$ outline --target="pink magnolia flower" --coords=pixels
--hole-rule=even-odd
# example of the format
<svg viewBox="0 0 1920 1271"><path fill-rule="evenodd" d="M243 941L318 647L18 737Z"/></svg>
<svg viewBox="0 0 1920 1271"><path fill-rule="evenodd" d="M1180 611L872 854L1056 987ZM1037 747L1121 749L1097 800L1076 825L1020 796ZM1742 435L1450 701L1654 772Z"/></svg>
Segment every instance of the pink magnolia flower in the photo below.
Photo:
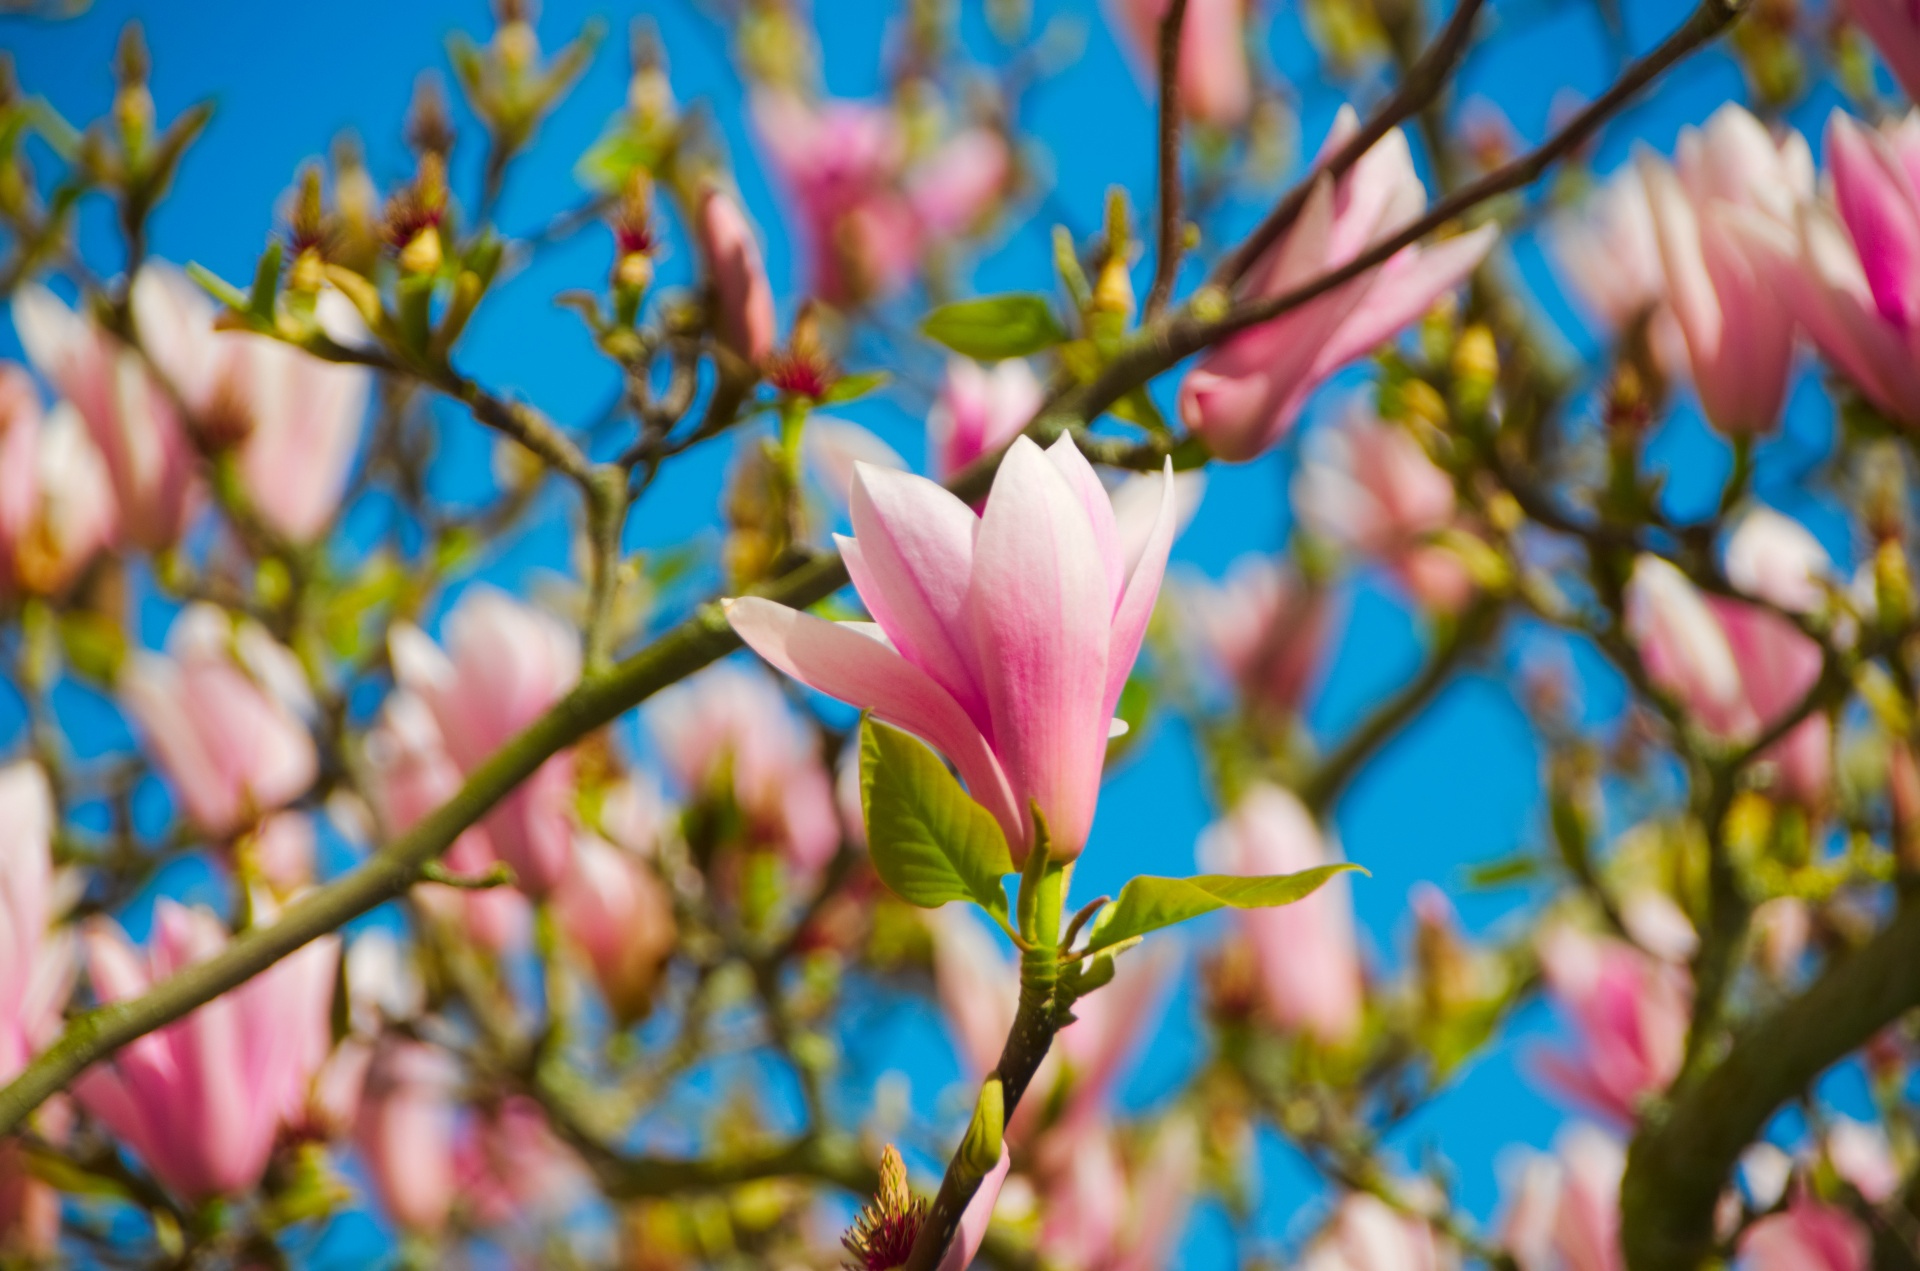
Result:
<svg viewBox="0 0 1920 1271"><path fill-rule="evenodd" d="M737 202L723 191L708 189L701 197L697 215L696 233L717 304L716 332L722 344L745 361L756 366L773 351L776 329L773 295L758 242Z"/></svg>
<svg viewBox="0 0 1920 1271"><path fill-rule="evenodd" d="M1772 281L1824 356L1882 412L1908 427L1920 426L1920 290L1914 284L1920 265L1920 114L1913 114L1877 135L1837 110L1829 118L1826 146L1832 181L1832 201L1804 202L1787 226L1755 218L1745 218L1737 226L1746 245L1772 261Z"/></svg>
<svg viewBox="0 0 1920 1271"><path fill-rule="evenodd" d="M1644 318L1649 322L1648 343L1661 371L1670 377L1685 376L1689 371L1687 346L1669 301L1667 277L1645 184L1638 164L1627 164L1610 175L1576 212L1554 225L1550 240L1555 258L1590 312L1617 332Z"/></svg>
<svg viewBox="0 0 1920 1271"><path fill-rule="evenodd" d="M27 1153L19 1139L0 1139L0 1259L26 1266L55 1265L60 1233L62 1200L59 1191L32 1173Z"/></svg>
<svg viewBox="0 0 1920 1271"><path fill-rule="evenodd" d="M1457 501L1451 477L1431 461L1416 439L1403 428L1360 414L1350 415L1340 427L1314 432L1293 485L1294 509L1315 533L1386 564L1421 604L1442 611L1455 611L1470 597L1473 582L1458 555L1430 541L1454 523Z"/></svg>
<svg viewBox="0 0 1920 1271"><path fill-rule="evenodd" d="M1011 1166L1011 1156L1003 1143L999 1162L981 1181L973 1198L963 1212L954 1239L936 1266L936 1271L966 1271L973 1263L987 1235L996 1204L1004 1188Z"/></svg>
<svg viewBox="0 0 1920 1271"><path fill-rule="evenodd" d="M381 1047L368 1077L356 1127L357 1146L383 1208L399 1226L418 1233L434 1234L443 1228L451 1212L457 1191L454 1160L459 1075L447 1053L423 1042L392 1041Z"/></svg>
<svg viewBox="0 0 1920 1271"><path fill-rule="evenodd" d="M1749 1228L1740 1241L1738 1266L1743 1271L1866 1271L1871 1262L1872 1243L1868 1232L1848 1214L1801 1193L1792 1200L1785 1211L1765 1217Z"/></svg>
<svg viewBox="0 0 1920 1271"><path fill-rule="evenodd" d="M136 652L122 671L118 688L122 704L145 736L192 822L205 832L220 838L232 835L303 795L317 776L317 752L305 721L314 711L304 672L294 655L251 620L235 621L212 605L189 605L173 622L164 655Z"/></svg>
<svg viewBox="0 0 1920 1271"><path fill-rule="evenodd" d="M127 1145L164 1184L184 1199L196 1201L251 1188L263 1174L279 1125L301 1109L314 1071L312 1038L326 1037L341 941L326 935L175 1023L128 1044L113 1060L88 1070L73 1087L82 1104ZM111 920L94 919L85 931L90 976L96 995L107 1004L136 996L185 967L218 953L228 942L227 930L209 910L185 908L163 897L154 911L154 936L145 961Z"/></svg>
<svg viewBox="0 0 1920 1271"><path fill-rule="evenodd" d="M1177 83L1183 113L1197 121L1225 129L1242 123L1252 108L1253 91L1245 38L1247 0L1189 0L1182 33ZM1110 17L1128 35L1138 61L1152 78L1157 78L1160 32L1169 0L1109 0Z"/></svg>
<svg viewBox="0 0 1920 1271"><path fill-rule="evenodd" d="M1783 227L1793 224L1798 203L1813 197L1813 166L1805 139L1793 131L1777 144L1757 118L1732 102L1716 111L1703 129L1683 129L1672 166L1648 152L1638 162L1651 207L1667 281L1667 293L1687 347L1694 381L1705 413L1716 428L1732 436L1770 431L1776 424L1785 395L1793 343L1794 314L1765 259L1729 227L1738 220L1759 220Z"/></svg>
<svg viewBox="0 0 1920 1271"><path fill-rule="evenodd" d="M560 929L583 955L615 1018L625 1024L646 1015L659 977L675 947L676 926L670 898L652 868L640 857L590 833L577 836L571 867L552 898Z"/></svg>
<svg viewBox="0 0 1920 1271"><path fill-rule="evenodd" d="M1503 1228L1501 1242L1523 1271L1625 1271L1619 1242L1619 1189L1625 1166L1625 1149L1615 1138L1591 1125L1579 1124L1560 1134L1555 1155L1528 1153Z"/></svg>
<svg viewBox="0 0 1920 1271"><path fill-rule="evenodd" d="M1400 1213L1370 1194L1354 1193L1343 1197L1331 1221L1315 1241L1300 1266L1301 1271L1440 1271L1452 1263L1443 1256L1441 1244L1429 1224Z"/></svg>
<svg viewBox="0 0 1920 1271"><path fill-rule="evenodd" d="M1546 1056L1541 1067L1549 1081L1571 1096L1630 1126L1644 1097L1664 1090L1678 1072L1683 1056L1690 1009L1691 987L1684 970L1653 960L1625 943L1557 924L1539 936L1538 951L1548 990L1578 1037L1576 1050Z"/></svg>
<svg viewBox="0 0 1920 1271"><path fill-rule="evenodd" d="M1248 555L1237 562L1223 583L1182 587L1181 611L1187 615L1210 660L1228 675L1250 704L1278 714L1296 713L1319 682L1334 621L1331 599L1323 588L1306 584L1278 560Z"/></svg>
<svg viewBox="0 0 1920 1271"><path fill-rule="evenodd" d="M1895 1157L1885 1128L1877 1123L1866 1123L1843 1116L1834 1119L1826 1138L1826 1152L1838 1175L1854 1187L1868 1203L1878 1205L1890 1200L1901 1185L1903 1174Z"/></svg>
<svg viewBox="0 0 1920 1271"><path fill-rule="evenodd" d="M1304 1031L1325 1045L1340 1046L1355 1039L1363 1023L1364 993L1348 885L1344 878L1335 878L1306 900L1281 908L1244 910L1237 915L1259 962L1262 987L1270 1014L1283 1029ZM1262 782L1245 792L1228 816L1203 832L1197 853L1208 872L1250 875L1288 874L1330 863L1334 859L1309 812L1292 793Z"/></svg>
<svg viewBox="0 0 1920 1271"><path fill-rule="evenodd" d="M1029 809L1036 805L1048 824L1054 860L1071 861L1082 849L1090 832L1113 711L1139 649L1161 581L1174 530L1171 462L1165 470L1163 495L1137 558L1128 557L1111 502L1092 467L1065 435L1046 452L1023 437L1008 450L981 517L937 484L915 475L859 468L850 510L855 536L839 540L853 582L879 629L833 624L756 597L730 601L729 620L745 642L785 673L919 735L954 762L973 797L998 819L1018 863L1034 842Z"/></svg>
<svg viewBox="0 0 1920 1271"><path fill-rule="evenodd" d="M585 1180L580 1163L553 1133L540 1106L527 1096L513 1095L480 1110L461 1124L454 1138L453 1165L461 1207L483 1226L499 1227L522 1215L560 1212Z"/></svg>
<svg viewBox="0 0 1920 1271"><path fill-rule="evenodd" d="M985 454L995 452L1008 443L1036 416L1045 398L1045 387L1024 360L1010 359L986 368L967 359L951 358L940 395L929 414L927 423L935 474L943 479L952 477Z"/></svg>
<svg viewBox="0 0 1920 1271"><path fill-rule="evenodd" d="M869 429L845 420L814 414L808 419L802 438L802 450L809 471L832 505L835 514L850 501L855 468L862 463L898 470L907 470L909 465L893 448Z"/></svg>
<svg viewBox="0 0 1920 1271"><path fill-rule="evenodd" d="M1047 1264L1093 1271L1146 1271L1167 1266L1197 1186L1200 1158L1198 1130L1190 1119L1176 1117L1159 1130L1149 1154L1130 1170L1119 1153L1109 1121L1091 1121L1071 1135L1050 1140L1041 1151L1041 1226L1037 1245Z"/></svg>
<svg viewBox="0 0 1920 1271"><path fill-rule="evenodd" d="M387 839L403 833L448 801L463 785L461 771L448 752L434 713L420 697L399 689L384 702L379 720L367 736L366 749L372 785L370 793ZM425 883L411 893L423 906L448 921L461 921L470 940L497 953L518 944L528 929L531 916L524 895L508 887L466 890ZM443 864L456 874L473 877L485 874L499 858L484 823L468 826L443 856Z"/></svg>
<svg viewBox="0 0 1920 1271"><path fill-rule="evenodd" d="M0 592L16 590L52 595L63 591L98 552L110 544L116 530L116 511L106 470L74 408L63 403L43 418L35 385L22 367L0 362Z"/></svg>
<svg viewBox="0 0 1920 1271"><path fill-rule="evenodd" d="M1920 11L1908 0L1848 0L1844 7L1855 23L1861 27L1879 51L1889 69L1911 99L1920 100Z"/></svg>
<svg viewBox="0 0 1920 1271"><path fill-rule="evenodd" d="M1498 231L1487 225L1431 248L1408 246L1384 264L1283 315L1232 337L1202 359L1181 385L1179 404L1182 420L1219 457L1230 462L1248 461L1272 447L1290 431L1309 394L1329 375L1393 337L1471 273L1492 247ZM1246 288L1253 297L1277 297L1351 260L1417 218L1426 206L1426 192L1414 169L1407 140L1397 129L1381 140L1340 179L1319 178L1293 227L1255 264ZM1330 154L1358 130L1357 115L1344 106L1322 150Z"/></svg>
<svg viewBox="0 0 1920 1271"><path fill-rule="evenodd" d="M135 547L157 550L176 543L199 505L201 489L196 473L193 452L175 406L143 362L139 354L36 283L22 286L12 298L15 327L30 361L79 412L111 480L117 512L117 527L121 540Z"/></svg>
<svg viewBox="0 0 1920 1271"><path fill-rule="evenodd" d="M425 703L437 724L446 753L467 774L569 692L580 677L580 657L576 637L553 618L488 586L469 589L444 623L445 652L415 626L397 624L388 638L397 683ZM553 757L488 813L484 822L494 850L514 870L519 888L536 897L550 892L564 874L572 846L573 759L570 752Z"/></svg>
<svg viewBox="0 0 1920 1271"><path fill-rule="evenodd" d="M793 191L809 240L815 295L843 308L894 294L908 282L928 242L970 227L1003 192L1012 166L1002 138L978 129L960 133L916 165L910 161L906 136L894 114L883 108L848 100L815 105L787 92L768 92L753 101L754 122L771 159Z"/></svg>
<svg viewBox="0 0 1920 1271"><path fill-rule="evenodd" d="M57 1033L73 979L72 941L65 930L55 926L55 884L51 852L56 813L45 773L35 764L23 762L0 767L0 822L6 837L0 844L0 1081L10 1080Z"/></svg>
<svg viewBox="0 0 1920 1271"><path fill-rule="evenodd" d="M660 695L647 715L658 751L688 798L730 793L758 841L778 845L797 868L811 871L824 865L840 846L841 830L830 777L816 731L801 722L774 682L763 671L724 664Z"/></svg>

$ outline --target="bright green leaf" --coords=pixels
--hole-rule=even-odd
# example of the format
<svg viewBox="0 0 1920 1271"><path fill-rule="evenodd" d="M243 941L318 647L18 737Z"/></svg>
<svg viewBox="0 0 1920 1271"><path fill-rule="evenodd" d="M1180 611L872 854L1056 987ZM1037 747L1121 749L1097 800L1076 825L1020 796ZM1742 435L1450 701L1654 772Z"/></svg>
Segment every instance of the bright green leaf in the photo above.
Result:
<svg viewBox="0 0 1920 1271"><path fill-rule="evenodd" d="M886 372L864 372L844 376L836 381L821 400L823 404L831 405L844 403L859 399L886 386L891 378Z"/></svg>
<svg viewBox="0 0 1920 1271"><path fill-rule="evenodd" d="M189 262L186 268L189 277L216 300L230 309L244 313L249 310L250 303L248 295L196 262Z"/></svg>
<svg viewBox="0 0 1920 1271"><path fill-rule="evenodd" d="M1286 905L1306 898L1335 875L1361 868L1348 862L1318 867L1288 875L1264 876L1204 875L1187 878L1139 876L1126 883L1117 901L1102 911L1090 930L1089 949L1100 950L1223 907L1258 908Z"/></svg>
<svg viewBox="0 0 1920 1271"><path fill-rule="evenodd" d="M933 752L916 739L899 730L868 720L863 725L861 743L861 786L871 859L882 881L903 900L923 908L936 908L952 900L971 900L1004 917L1008 909L1001 879L1015 869L1003 832L993 817L970 797Z"/></svg>
<svg viewBox="0 0 1920 1271"><path fill-rule="evenodd" d="M1033 293L1012 293L951 303L935 310L921 323L924 335L965 356L987 361L1026 356L1056 346L1069 336L1053 313L1049 300Z"/></svg>

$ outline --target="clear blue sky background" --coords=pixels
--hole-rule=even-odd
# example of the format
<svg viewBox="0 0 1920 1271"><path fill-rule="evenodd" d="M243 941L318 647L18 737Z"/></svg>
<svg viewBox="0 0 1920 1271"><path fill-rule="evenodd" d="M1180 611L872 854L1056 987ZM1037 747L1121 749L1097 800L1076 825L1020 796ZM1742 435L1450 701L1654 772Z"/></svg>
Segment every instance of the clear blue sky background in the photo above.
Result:
<svg viewBox="0 0 1920 1271"><path fill-rule="evenodd" d="M59 23L0 18L0 43L14 54L22 84L80 123L108 108L114 35L129 16L146 22L160 118L211 95L219 111L154 224L156 254L200 262L232 280L247 278L298 166L346 127L358 131L382 183L408 172L399 124L421 67L444 69L443 36L457 25L482 36L491 26L481 0L341 0L322 6L212 0L170 4L99 0L82 19ZM1353 892L1377 967L1399 963L1409 886L1430 879L1458 896L1462 866L1539 842L1543 814L1535 743L1497 677L1464 677L1359 776L1335 814L1347 854L1373 871ZM787 311L803 273L758 163L720 31L679 0L615 7L548 0L539 27L549 49L601 12L612 29L593 70L515 172L501 217L510 229L528 231L582 199L570 167L624 96L624 24L637 10L658 22L681 101L701 103L724 132ZM1076 14L1088 32L1080 62L1028 96L1020 119L1058 204L1025 210L973 272L974 290L1049 287L1048 218L1063 212L1082 233L1097 224L1104 190L1117 183L1151 206L1151 116L1143 92L1089 0L1035 0L1038 19ZM463 363L497 389L524 394L562 422L593 419L617 386L575 317L544 302L560 289L601 286L612 250L597 228L543 254L490 300L466 344ZM1622 54L1650 48L1683 14L1671 0L1630 0L1623 48L1586 4L1559 0L1493 0L1494 34L1465 66L1463 91L1494 101L1526 139L1538 139L1558 101L1598 93ZM1112 890L1131 873L1190 871L1194 839L1211 810L1185 733L1164 720L1109 785L1075 889L1083 898ZM1537 1009L1398 1138L1415 1158L1434 1145L1455 1163L1462 1198L1481 1215L1496 1206L1495 1155L1509 1141L1546 1146L1565 1114L1526 1079L1527 1053L1554 1029ZM1334 738L1420 662L1419 628L1387 593L1363 579L1331 675L1311 714L1317 733ZM1187 568L1219 575L1236 556L1282 543L1290 456L1214 473L1204 506L1175 553ZM1736 66L1716 50L1688 64L1608 132L1596 155L1602 170L1622 161L1636 138L1666 150L1678 128L1745 90ZM1843 525L1795 488L1830 440L1830 413L1814 379L1803 376L1785 433L1760 450L1762 496L1809 520L1843 562L1852 560ZM715 446L680 462L636 510L627 537L633 548L663 547L712 532L729 451ZM829 90L847 97L878 92L881 42L894 6L881 0L818 0ZM1670 472L1673 511L1701 515L1727 469L1726 453L1684 408L1651 452ZM1316 80L1294 5L1269 3L1268 59L1295 82L1306 149L1316 146L1340 98ZM1151 1104L1196 1062L1191 1000L1177 999L1126 1091L1130 1104ZM1315 1182L1283 1147L1263 1149L1263 1237L1295 1236ZM476 500L488 490L489 439L447 410L440 491L451 500ZM486 575L512 585L565 563L565 538L557 512L490 561ZM1506 259L1575 355L1592 346L1528 240ZM930 1043L929 1021L910 1012L895 1020L901 1044L887 1054L928 1098L954 1075ZM845 409L916 460L922 452L921 399ZM125 733L99 705L74 692L62 698L72 730L87 750L125 745ZM1186 1265L1213 1266L1225 1255L1222 1216L1206 1209L1196 1217ZM1589 717L1603 722L1619 710L1618 686L1578 653ZM1488 931L1526 899L1513 893L1459 899L1469 927ZM96 263L114 259L112 224L96 199L83 222L83 245ZM464 115L455 179L472 196L478 134ZM171 613L155 601L142 612L143 638L158 643ZM0 694L0 746L18 733L18 707ZM1833 101L1818 96L1795 120L1813 134ZM162 886L202 893L205 874L171 873ZM930 382L939 360L923 349L906 379ZM1227 209L1225 228L1247 224L1259 209L1252 202ZM684 278L688 252L677 246L664 275ZM1520 638L1495 657L1495 669L1517 665ZM9 328L0 332L0 355L19 355ZM969 18L975 48L991 47Z"/></svg>

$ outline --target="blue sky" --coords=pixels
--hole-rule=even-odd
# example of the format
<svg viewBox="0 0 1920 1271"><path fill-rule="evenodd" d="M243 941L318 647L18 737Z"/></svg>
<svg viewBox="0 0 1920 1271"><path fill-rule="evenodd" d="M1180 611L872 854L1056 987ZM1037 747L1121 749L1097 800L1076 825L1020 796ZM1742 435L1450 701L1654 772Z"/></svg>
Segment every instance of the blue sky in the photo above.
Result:
<svg viewBox="0 0 1920 1271"><path fill-rule="evenodd" d="M78 122L107 109L113 36L129 16L146 22L160 118L210 95L219 111L153 226L157 254L243 280L278 218L279 201L303 159L323 153L338 130L357 130L377 180L399 178L409 168L398 130L419 68L444 69L443 38L450 28L489 29L483 2L337 0L324 6L205 0L190 5L98 0L82 19L60 23L0 18L0 41L13 53L23 85ZM1457 894L1462 866L1539 842L1542 809L1535 743L1497 676L1467 674L1359 775L1335 813L1345 852L1373 872L1353 892L1378 965L1397 962L1410 886L1428 879ZM1117 183L1151 206L1151 115L1143 91L1088 0L1035 0L1036 20L1079 19L1086 37L1079 62L1029 95L1020 117L1054 201L1025 209L972 273L972 289L1048 288L1050 216L1085 231L1097 224L1105 189ZM567 424L594 417L616 387L576 317L545 302L557 290L599 286L611 257L610 236L596 228L541 254L494 297L474 325L462 362L498 391L522 394ZM1493 100L1525 138L1538 139L1561 102L1601 91L1621 53L1649 48L1683 13L1667 0L1627 2L1624 47L1581 2L1494 0L1492 36L1463 70L1463 92ZM1075 889L1082 898L1113 890L1131 873L1189 871L1195 835L1211 814L1196 758L1180 726L1163 721L1110 784ZM1437 1106L1415 1118L1398 1140L1414 1152L1433 1144L1454 1162L1462 1199L1482 1215L1496 1203L1495 1154L1508 1141L1547 1145L1563 1114L1523 1079L1526 1052L1549 1027L1534 1011ZM636 10L549 0L539 22L544 45L554 48L595 11L607 14L610 35L592 70L514 173L501 220L527 231L582 200L571 166L625 94L625 21ZM787 309L801 273L743 120L742 95L718 29L682 2L663 0L638 7L658 23L680 100L702 103L724 136ZM1387 593L1364 578L1312 725L1333 738L1420 664L1419 626ZM1187 567L1216 575L1243 552L1276 548L1285 536L1288 454L1213 474L1206 502L1175 554ZM1637 138L1664 150L1678 128L1745 90L1737 67L1716 50L1683 67L1604 136L1596 166L1618 164ZM644 550L712 532L729 450L715 446L682 460L636 509L627 543ZM1761 450L1759 486L1764 496L1807 518L1845 560L1844 528L1798 492L1798 479L1827 446L1832 421L1817 382L1805 378L1784 435ZM874 93L891 4L876 0L819 0L828 87L838 96ZM1670 469L1669 501L1676 514L1700 514L1727 468L1726 452L1684 407L1651 452ZM1266 57L1294 82L1304 148L1311 152L1341 99L1315 78L1293 3L1271 3ZM1145 1104L1174 1087L1197 1058L1184 997L1140 1066L1127 1098ZM487 491L490 441L469 422L445 410L447 443L438 478L446 498L475 499ZM1531 241L1519 241L1505 260L1572 356L1591 346ZM1302 1166L1277 1146L1264 1153L1263 1234L1282 1235L1313 1187ZM566 542L557 513L488 563L488 575L512 584L565 563ZM912 459L921 454L921 400L847 408ZM1603 720L1618 710L1618 687L1580 657L1589 716ZM95 261L113 260L113 229L97 200L83 219L82 243ZM1513 911L1519 896L1462 898L1467 924L1482 931ZM1195 1228L1192 1266L1212 1266L1222 1253L1218 1214L1202 1214ZM71 724L86 742L116 744L107 714L76 700ZM471 192L479 146L470 138L456 153L455 183ZM941 1062L909 1053L900 1061L920 1082L940 1080ZM1259 204L1247 200L1224 209L1221 231L1250 224ZM1794 119L1813 134L1833 100L1818 94ZM144 638L157 643L170 614L156 605L143 617ZM673 246L664 276L684 276L685 247ZM1520 645L1511 639L1491 666L1515 666ZM903 1052L926 1048L929 1033L909 1028ZM0 745L19 717L0 704ZM969 39L988 48L976 16L968 18ZM0 330L0 354L17 356L10 330ZM937 371L938 361L923 349L917 369Z"/></svg>

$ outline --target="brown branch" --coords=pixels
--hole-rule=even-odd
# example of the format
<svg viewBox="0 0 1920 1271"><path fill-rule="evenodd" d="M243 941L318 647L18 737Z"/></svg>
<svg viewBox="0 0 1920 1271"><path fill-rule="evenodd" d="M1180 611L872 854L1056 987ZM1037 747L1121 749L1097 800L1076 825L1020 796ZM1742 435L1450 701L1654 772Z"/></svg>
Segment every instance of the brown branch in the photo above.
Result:
<svg viewBox="0 0 1920 1271"><path fill-rule="evenodd" d="M1145 315L1150 319L1164 307L1172 292L1181 259L1183 233L1181 152L1182 112L1179 89L1179 64L1188 0L1172 0L1162 20L1158 44L1159 96L1159 201L1155 276L1146 302ZM1481 0L1467 0L1475 5Z"/></svg>

